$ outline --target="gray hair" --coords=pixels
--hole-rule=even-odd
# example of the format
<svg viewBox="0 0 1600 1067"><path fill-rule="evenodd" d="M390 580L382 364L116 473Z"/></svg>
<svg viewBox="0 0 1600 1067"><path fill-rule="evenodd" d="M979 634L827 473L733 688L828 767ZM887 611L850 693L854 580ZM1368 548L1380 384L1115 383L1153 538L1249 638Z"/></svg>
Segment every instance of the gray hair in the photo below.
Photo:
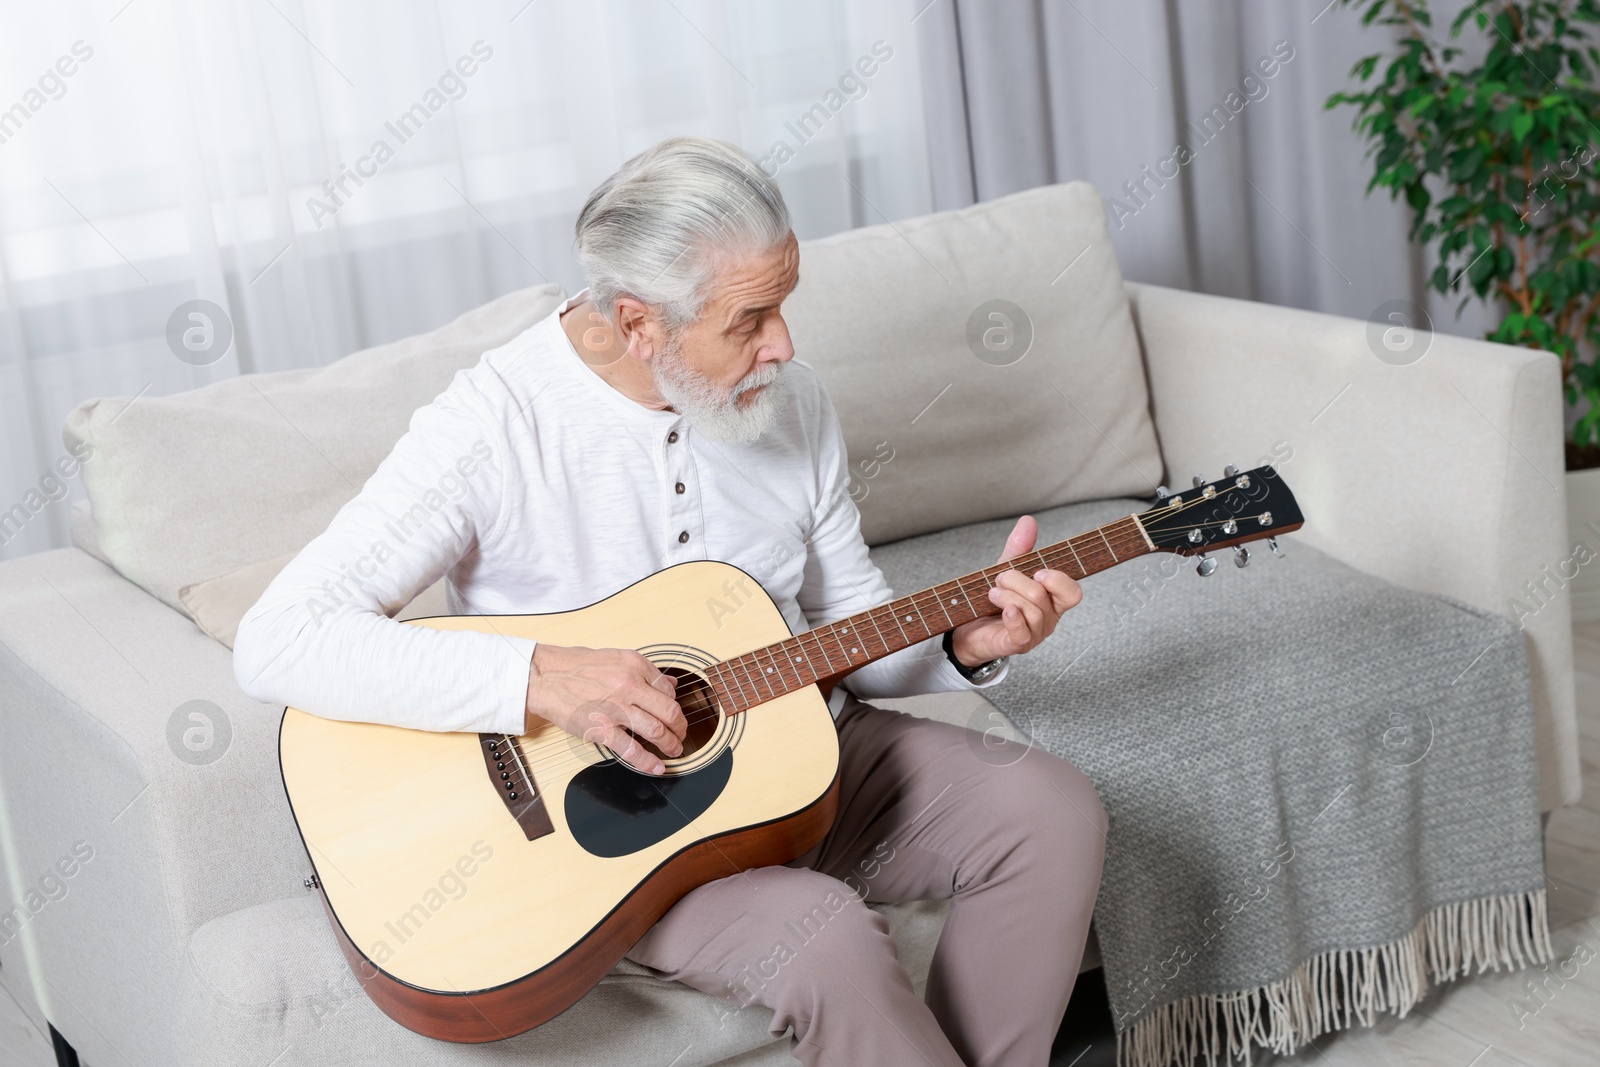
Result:
<svg viewBox="0 0 1600 1067"><path fill-rule="evenodd" d="M703 309L710 273L724 255L765 252L782 242L790 230L789 213L776 183L738 147L725 141L699 137L669 138L627 161L593 191L578 217L575 229L578 257L588 279L591 299L608 321L614 321L617 298L629 295L655 308L669 330L694 322Z"/></svg>

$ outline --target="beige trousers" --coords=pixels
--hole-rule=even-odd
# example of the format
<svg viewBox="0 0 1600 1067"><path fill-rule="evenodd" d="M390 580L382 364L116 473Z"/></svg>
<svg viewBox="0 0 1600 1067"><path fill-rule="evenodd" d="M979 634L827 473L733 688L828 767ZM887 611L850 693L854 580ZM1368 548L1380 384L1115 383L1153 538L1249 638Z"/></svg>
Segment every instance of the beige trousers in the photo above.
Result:
<svg viewBox="0 0 1600 1067"><path fill-rule="evenodd" d="M1039 749L1004 743L962 728L875 707L848 696L838 720L841 745L840 808L835 824L819 846L787 866L761 868L706 884L684 896L627 955L672 980L727 999L730 1013L752 1003L772 1009L775 1037L793 1027L792 1052L806 1065L1044 1067L1076 978L1098 889L1107 822L1093 786L1076 767ZM917 900L950 899L948 918L931 965L925 1000L917 998L882 917L863 903Z"/></svg>

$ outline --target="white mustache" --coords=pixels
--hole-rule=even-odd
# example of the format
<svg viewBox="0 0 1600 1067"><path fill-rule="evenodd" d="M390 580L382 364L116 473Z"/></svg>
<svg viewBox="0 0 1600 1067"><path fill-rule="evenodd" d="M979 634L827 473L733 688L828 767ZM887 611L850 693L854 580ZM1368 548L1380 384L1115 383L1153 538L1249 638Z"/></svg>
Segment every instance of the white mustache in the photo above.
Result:
<svg viewBox="0 0 1600 1067"><path fill-rule="evenodd" d="M740 396L756 388L776 383L782 374L783 364L774 362L758 367L738 382L733 391L735 396Z"/></svg>

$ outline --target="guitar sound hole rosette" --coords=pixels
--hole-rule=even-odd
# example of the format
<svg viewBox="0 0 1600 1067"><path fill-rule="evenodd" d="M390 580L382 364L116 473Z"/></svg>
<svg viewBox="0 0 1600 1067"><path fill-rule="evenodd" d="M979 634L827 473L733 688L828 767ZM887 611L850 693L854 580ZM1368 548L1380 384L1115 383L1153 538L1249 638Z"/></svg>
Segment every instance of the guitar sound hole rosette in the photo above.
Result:
<svg viewBox="0 0 1600 1067"><path fill-rule="evenodd" d="M669 645L651 645L638 650L664 673L674 677L677 685L677 698L689 724L683 755L668 757L647 740L634 735L641 745L662 760L665 766L664 777L691 773L707 765L736 743L743 731L743 715L726 716L717 700L714 689L704 673L718 661L701 650L687 646Z"/></svg>

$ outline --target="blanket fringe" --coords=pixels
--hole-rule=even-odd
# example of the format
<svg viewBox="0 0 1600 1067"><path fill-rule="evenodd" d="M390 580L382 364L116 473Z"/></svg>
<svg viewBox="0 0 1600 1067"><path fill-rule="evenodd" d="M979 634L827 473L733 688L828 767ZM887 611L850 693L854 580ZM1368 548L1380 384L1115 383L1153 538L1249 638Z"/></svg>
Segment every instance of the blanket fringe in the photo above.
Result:
<svg viewBox="0 0 1600 1067"><path fill-rule="evenodd" d="M1254 1047L1285 1055L1331 1030L1374 1025L1381 1012L1403 1017L1424 997L1431 985L1490 970L1515 969L1549 961L1554 955L1548 925L1546 890L1542 889L1455 903L1433 909L1405 937L1379 947L1325 952L1304 962L1285 980L1241 992L1194 995L1160 1006L1117 1034L1118 1067L1192 1067L1241 1061L1249 1067Z"/></svg>

